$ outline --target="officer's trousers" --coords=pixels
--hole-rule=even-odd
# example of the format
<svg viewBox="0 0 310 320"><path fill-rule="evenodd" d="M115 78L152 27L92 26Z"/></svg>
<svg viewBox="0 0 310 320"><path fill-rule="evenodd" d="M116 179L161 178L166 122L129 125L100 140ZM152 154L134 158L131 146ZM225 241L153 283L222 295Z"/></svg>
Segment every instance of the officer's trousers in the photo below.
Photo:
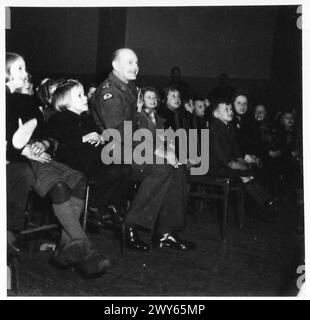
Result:
<svg viewBox="0 0 310 320"><path fill-rule="evenodd" d="M167 164L148 164L146 165L133 165L134 170L139 170L143 173L143 178L136 195L133 201L128 214L127 219L128 224L137 225L155 232L160 233L170 232L174 230L182 230L184 227L184 221L186 205L186 175L185 168L181 167L177 168Z"/></svg>

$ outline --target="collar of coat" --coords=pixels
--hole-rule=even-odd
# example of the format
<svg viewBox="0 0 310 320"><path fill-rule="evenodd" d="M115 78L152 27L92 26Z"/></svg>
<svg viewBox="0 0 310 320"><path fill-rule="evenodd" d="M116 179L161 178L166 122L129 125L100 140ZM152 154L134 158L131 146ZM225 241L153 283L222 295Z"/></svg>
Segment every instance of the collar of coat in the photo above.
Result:
<svg viewBox="0 0 310 320"><path fill-rule="evenodd" d="M109 75L108 79L119 87L122 91L126 91L130 89L132 90L135 86L133 82L131 81L130 81L127 83L126 83L121 80L112 72Z"/></svg>

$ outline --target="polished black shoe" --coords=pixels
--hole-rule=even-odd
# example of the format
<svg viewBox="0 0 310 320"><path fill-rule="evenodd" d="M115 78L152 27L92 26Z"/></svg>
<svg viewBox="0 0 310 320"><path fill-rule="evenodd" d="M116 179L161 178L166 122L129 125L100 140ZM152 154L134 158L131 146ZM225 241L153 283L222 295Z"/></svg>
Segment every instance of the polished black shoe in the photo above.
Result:
<svg viewBox="0 0 310 320"><path fill-rule="evenodd" d="M140 251L147 251L149 250L149 246L141 240L136 230L132 227L131 227L126 230L126 247L133 250Z"/></svg>
<svg viewBox="0 0 310 320"><path fill-rule="evenodd" d="M164 248L166 247L184 251L189 250L196 248L196 244L192 242L183 240L178 237L177 235L173 235L169 233L164 233L166 234L157 235L153 237L152 243L154 247L159 248Z"/></svg>

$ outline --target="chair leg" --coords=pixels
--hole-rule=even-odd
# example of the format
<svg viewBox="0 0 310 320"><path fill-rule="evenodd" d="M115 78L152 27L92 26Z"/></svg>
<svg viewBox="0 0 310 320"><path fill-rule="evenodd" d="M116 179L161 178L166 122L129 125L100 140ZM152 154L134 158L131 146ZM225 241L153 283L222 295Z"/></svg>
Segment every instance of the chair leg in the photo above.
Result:
<svg viewBox="0 0 310 320"><path fill-rule="evenodd" d="M121 255L123 256L125 252L126 248L126 220L124 219L121 225Z"/></svg>
<svg viewBox="0 0 310 320"><path fill-rule="evenodd" d="M13 272L14 276L14 290L17 296L19 293L19 271L18 262L18 258L13 258L14 260L14 268Z"/></svg>
<svg viewBox="0 0 310 320"><path fill-rule="evenodd" d="M8 264L7 267L7 290L11 290L12 288L12 271L10 266Z"/></svg>
<svg viewBox="0 0 310 320"><path fill-rule="evenodd" d="M202 210L203 208L204 203L204 199L202 198L197 198L199 199L195 199L195 208L194 221L196 222L200 219ZM205 192L202 187L198 186L197 188L197 192L201 193L205 193Z"/></svg>
<svg viewBox="0 0 310 320"><path fill-rule="evenodd" d="M228 212L229 188L229 184L225 184L225 186L223 186L223 200L222 217L222 239L224 243L226 240L227 221Z"/></svg>
<svg viewBox="0 0 310 320"><path fill-rule="evenodd" d="M18 261L18 257L12 257L10 258L11 262L8 265L8 275L10 283L7 283L11 286L7 288L10 289L17 295L19 294L19 274Z"/></svg>
<svg viewBox="0 0 310 320"><path fill-rule="evenodd" d="M238 187L237 191L237 195L238 201L237 199L238 205L238 217L239 229L242 229L243 225L244 217L244 193L242 188L240 187Z"/></svg>
<svg viewBox="0 0 310 320"><path fill-rule="evenodd" d="M88 184L86 190L85 203L83 219L83 229L86 233L87 224L88 214L88 207L90 186Z"/></svg>

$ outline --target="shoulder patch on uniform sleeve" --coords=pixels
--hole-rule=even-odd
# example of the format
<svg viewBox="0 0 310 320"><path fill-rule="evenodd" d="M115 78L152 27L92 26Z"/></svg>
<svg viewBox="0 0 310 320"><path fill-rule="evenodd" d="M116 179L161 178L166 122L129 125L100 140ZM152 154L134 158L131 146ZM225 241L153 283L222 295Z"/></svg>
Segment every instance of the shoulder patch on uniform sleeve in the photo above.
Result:
<svg viewBox="0 0 310 320"><path fill-rule="evenodd" d="M108 82L106 82L102 87L102 89L108 89L110 87L110 83Z"/></svg>
<svg viewBox="0 0 310 320"><path fill-rule="evenodd" d="M103 100L107 100L112 98L114 96L110 93L107 93L102 96Z"/></svg>

